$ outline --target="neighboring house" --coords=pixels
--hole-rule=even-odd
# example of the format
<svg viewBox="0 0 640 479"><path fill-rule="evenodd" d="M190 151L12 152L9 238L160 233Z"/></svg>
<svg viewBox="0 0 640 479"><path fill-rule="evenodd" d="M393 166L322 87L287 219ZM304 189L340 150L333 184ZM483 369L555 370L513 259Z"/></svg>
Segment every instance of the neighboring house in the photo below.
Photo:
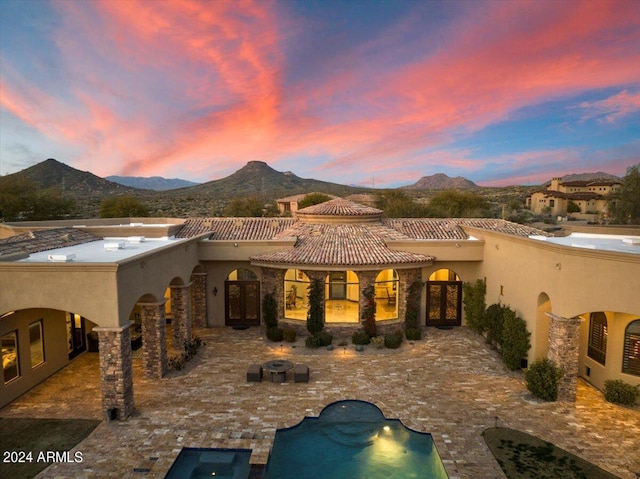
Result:
<svg viewBox="0 0 640 479"><path fill-rule="evenodd" d="M570 181L564 182L559 178L553 178L550 185L546 190L534 192L526 201L526 206L536 214L549 214L553 216L566 216L570 214L577 217L588 215L592 216L583 219L594 219L591 217L607 217L610 195L618 191L622 185L620 181L607 179L584 181Z"/></svg>
<svg viewBox="0 0 640 479"><path fill-rule="evenodd" d="M309 194L315 194L313 193L303 193L283 198L276 200L279 212L282 215L294 215L298 210L298 203L305 197ZM324 195L335 200L336 196L324 193L316 193Z"/></svg>
<svg viewBox="0 0 640 479"><path fill-rule="evenodd" d="M422 284L421 325L450 328L463 325L462 283L484 279L487 288L486 303L508 304L527 322L532 344L527 360L550 357L564 369L562 399L574 399L577 375L602 389L606 379L621 379L634 385L640 382L640 236L589 235L554 238L532 228L498 219L383 218L381 210L340 199L298 210L295 218L221 218L94 220L22 223L18 234L0 241L0 332L3 366L0 382L0 408L68 364L78 354L99 349L102 404L106 417L125 419L134 411L132 349L142 347L142 368L146 377L159 380L167 371L167 352L170 345L190 340L192 327L261 327L261 302L266 293L275 293L280 323L306 332L307 290L312 279L324 282L325 321L334 334L347 336L359 327L365 287L375 287L376 319L380 332L403 327L408 288L417 280Z"/></svg>

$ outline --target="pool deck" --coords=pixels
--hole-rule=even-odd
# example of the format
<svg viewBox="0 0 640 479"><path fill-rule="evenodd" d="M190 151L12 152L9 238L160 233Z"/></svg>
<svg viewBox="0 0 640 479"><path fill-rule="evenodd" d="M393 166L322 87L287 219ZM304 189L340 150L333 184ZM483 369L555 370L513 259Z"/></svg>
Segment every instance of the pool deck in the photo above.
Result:
<svg viewBox="0 0 640 479"><path fill-rule="evenodd" d="M237 331L226 327L193 331L207 343L182 372L171 372L160 381L143 378L140 349L133 354L135 414L126 421L104 421L73 450L83 452L83 463L55 463L36 477L43 478L163 478L182 447L252 448L252 463L265 464L277 428L293 426L307 416L318 416L324 406L340 399L359 399L375 403L388 418L400 418L407 427L432 434L450 479L488 479L505 477L481 437L482 430L497 425L518 429L545 439L625 479L636 479L631 471L640 469L640 410L624 408L605 402L601 392L580 380L576 403L543 403L533 399L524 384L523 373L507 371L496 353L485 346L483 339L464 327L451 330L426 329L424 339L396 350L376 350L369 347L362 353L355 352L353 345L328 350L307 350L299 340L296 346L266 342L259 328ZM97 353L85 353L44 383L0 411L0 417L87 418L102 419ZM293 383L291 374L285 383L271 383L266 376L261 383L246 383L247 365L280 358L310 365L310 383Z"/></svg>

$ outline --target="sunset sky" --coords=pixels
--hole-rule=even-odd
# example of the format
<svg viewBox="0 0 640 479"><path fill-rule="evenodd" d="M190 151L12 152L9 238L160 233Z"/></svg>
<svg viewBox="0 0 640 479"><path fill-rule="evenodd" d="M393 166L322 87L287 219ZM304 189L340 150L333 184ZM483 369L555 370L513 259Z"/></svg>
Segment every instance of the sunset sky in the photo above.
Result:
<svg viewBox="0 0 640 479"><path fill-rule="evenodd" d="M372 1L265 0L253 2L217 0L0 0L0 175L10 174L50 158L98 175L159 176L203 182L225 177L252 160L264 161L277 170L337 183L384 187L412 184L423 176L439 173L465 177L484 186L539 183L569 173L601 171L623 176L629 166L640 163L640 0Z"/></svg>

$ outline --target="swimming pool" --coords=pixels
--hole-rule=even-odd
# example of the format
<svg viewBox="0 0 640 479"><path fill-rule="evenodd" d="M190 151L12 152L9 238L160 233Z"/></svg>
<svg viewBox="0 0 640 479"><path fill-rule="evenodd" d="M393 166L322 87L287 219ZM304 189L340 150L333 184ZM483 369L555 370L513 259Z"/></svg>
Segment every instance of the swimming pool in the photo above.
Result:
<svg viewBox="0 0 640 479"><path fill-rule="evenodd" d="M165 479L210 479L214 477L218 479L246 479L249 478L251 449L245 449L189 448L183 448L165 477Z"/></svg>
<svg viewBox="0 0 640 479"><path fill-rule="evenodd" d="M290 428L278 429L267 464L264 479L389 479L393 478L448 479L447 475L432 438L431 434L418 432L405 427L398 419L386 419L380 409L372 403L355 400L346 400L333 403L325 407L318 417L307 417L299 424Z"/></svg>

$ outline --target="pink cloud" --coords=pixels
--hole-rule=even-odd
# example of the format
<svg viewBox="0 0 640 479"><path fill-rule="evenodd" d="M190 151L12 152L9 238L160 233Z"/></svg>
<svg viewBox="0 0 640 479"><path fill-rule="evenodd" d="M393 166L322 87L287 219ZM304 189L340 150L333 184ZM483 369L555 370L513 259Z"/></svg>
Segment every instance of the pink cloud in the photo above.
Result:
<svg viewBox="0 0 640 479"><path fill-rule="evenodd" d="M587 119L598 118L607 123L614 123L628 116L640 111L640 92L632 93L626 90L624 90L616 94L603 100L587 102L582 102L578 107L584 111L583 115L583 119Z"/></svg>

